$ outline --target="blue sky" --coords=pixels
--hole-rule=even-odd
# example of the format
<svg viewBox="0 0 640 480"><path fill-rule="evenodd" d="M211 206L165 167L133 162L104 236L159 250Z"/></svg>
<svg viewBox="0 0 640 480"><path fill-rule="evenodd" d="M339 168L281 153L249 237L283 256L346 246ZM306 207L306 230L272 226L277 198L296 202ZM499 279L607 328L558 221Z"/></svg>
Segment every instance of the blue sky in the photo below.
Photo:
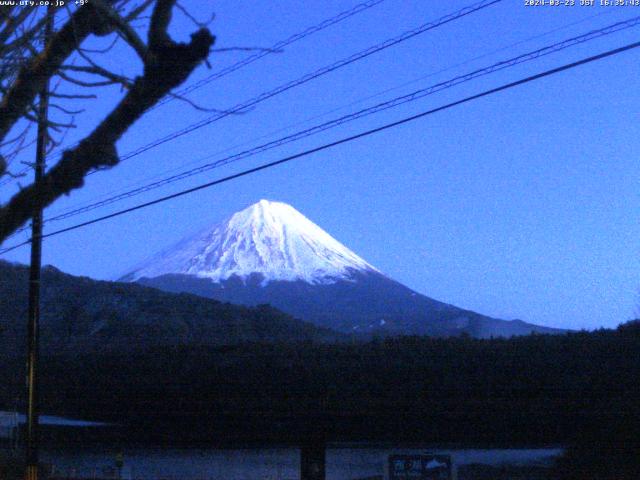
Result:
<svg viewBox="0 0 640 480"><path fill-rule="evenodd" d="M43 261L70 273L102 279L112 279L150 254L262 198L287 202L388 275L433 298L491 316L570 328L613 327L638 313L640 280L638 203L640 111L640 51L635 50L439 113L398 128L166 203L45 240ZM206 155L218 158L367 106L639 14L639 7L525 7L523 0L506 1L426 33L261 103L253 111L228 117L132 159L110 171L92 175L83 189L49 207L45 217L194 165ZM386 1L197 90L190 98L214 108L229 108L261 93L472 3L461 1ZM47 226L50 231L208 181L411 115L522 77L638 40L636 27L450 89L399 108L370 117L111 206ZM215 12L216 47L267 47L355 5L358 1L238 1L198 2L186 0L182 3L202 19ZM118 151L125 153L209 115L174 100L148 114L119 142ZM85 135L123 93L114 88L101 90L68 143ZM140 67L129 52L119 48L106 62L118 70L134 72ZM210 56L213 71L236 62L250 52L218 52ZM196 27L177 14L172 27L175 36L185 38ZM27 247L4 255L10 260L28 263ZM212 73L202 66L186 85ZM17 188L11 185L0 192L4 199Z"/></svg>

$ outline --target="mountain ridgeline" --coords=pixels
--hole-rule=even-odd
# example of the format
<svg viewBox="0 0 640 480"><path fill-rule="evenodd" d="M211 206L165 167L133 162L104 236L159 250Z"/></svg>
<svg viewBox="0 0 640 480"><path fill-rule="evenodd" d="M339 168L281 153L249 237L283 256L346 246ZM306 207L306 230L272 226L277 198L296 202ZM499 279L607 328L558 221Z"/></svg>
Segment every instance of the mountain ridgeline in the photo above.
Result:
<svg viewBox="0 0 640 480"><path fill-rule="evenodd" d="M375 336L426 335L442 337L465 334L476 338L505 337L535 333L562 333L563 330L533 325L519 320L507 321L493 318L432 299L415 291L388 277L339 242L292 207L283 203L261 200L218 224L155 255L122 277L121 281L136 282L170 292L186 292L222 301L246 305L269 304L296 317L339 332L366 337Z"/></svg>
<svg viewBox="0 0 640 480"><path fill-rule="evenodd" d="M100 281L65 274L52 267L44 267L42 274L41 327L41 347L44 354L85 353L129 353L158 347L183 346L212 346L238 344L249 342L295 341L332 342L341 340L344 336L295 319L269 306L248 307L231 305L189 294L173 294L135 284ZM28 267L0 261L0 344L5 355L24 353L25 345L28 289Z"/></svg>

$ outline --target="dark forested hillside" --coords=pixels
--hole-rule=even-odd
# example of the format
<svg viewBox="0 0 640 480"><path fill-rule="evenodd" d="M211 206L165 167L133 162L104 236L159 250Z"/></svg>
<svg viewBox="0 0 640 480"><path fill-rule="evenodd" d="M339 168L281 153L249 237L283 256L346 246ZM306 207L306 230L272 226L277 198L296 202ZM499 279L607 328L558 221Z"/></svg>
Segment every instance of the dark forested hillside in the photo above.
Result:
<svg viewBox="0 0 640 480"><path fill-rule="evenodd" d="M631 321L615 330L491 339L414 337L385 338L363 343L305 324L268 307L238 307L190 295L169 294L137 285L102 282L72 277L46 267L43 303L42 412L114 423L99 434L122 441L215 445L233 442L284 442L297 444L313 435L331 441L406 441L437 444L517 446L551 444L571 444L563 466L570 474L562 478L616 478L572 475L579 464L588 472L613 460L620 466L640 453L640 411L637 400L640 394L640 323ZM4 329L0 335L0 409L10 409L24 401L24 357L15 355L24 343L20 333L26 300L26 268L0 263L0 326ZM84 441L77 430L63 439L73 442ZM339 339L341 343L317 341Z"/></svg>
<svg viewBox="0 0 640 480"><path fill-rule="evenodd" d="M172 294L139 285L100 281L65 274L52 267L45 267L42 274L41 331L43 353L87 353L108 352L129 353L157 346L186 345L220 345L250 341L336 341L340 335L298 320L269 306L247 307L233 305L188 294ZM0 261L0 344L4 354L22 353L26 347L26 321L28 286L28 267Z"/></svg>
<svg viewBox="0 0 640 480"><path fill-rule="evenodd" d="M518 320L507 321L486 316L429 298L377 272L354 272L349 278L325 283L311 284L304 281L271 281L265 284L261 275L254 274L248 278L233 276L226 280L218 282L192 275L163 275L156 278L141 278L138 283L170 292L185 292L242 305L269 304L296 317L309 321L316 325L349 334L355 334L368 339L379 336L425 335L443 337L466 334L476 338L505 337L534 333L563 334L565 330L540 326Z"/></svg>
<svg viewBox="0 0 640 480"><path fill-rule="evenodd" d="M250 344L222 347L166 347L126 356L95 355L79 357L50 356L43 360L43 399L45 412L117 422L129 428L128 438L164 438L168 434L173 441L213 443L236 440L268 440L295 441L312 434L322 435L331 440L372 440L376 439L514 445L566 443L578 432L616 423L637 429L640 358L640 327L630 324L623 328L556 336L538 335L509 339L480 340L467 338L443 339L408 337L358 344ZM4 360L0 366L2 378L12 378L13 388L3 389L1 402L8 402L21 387L21 362Z"/></svg>

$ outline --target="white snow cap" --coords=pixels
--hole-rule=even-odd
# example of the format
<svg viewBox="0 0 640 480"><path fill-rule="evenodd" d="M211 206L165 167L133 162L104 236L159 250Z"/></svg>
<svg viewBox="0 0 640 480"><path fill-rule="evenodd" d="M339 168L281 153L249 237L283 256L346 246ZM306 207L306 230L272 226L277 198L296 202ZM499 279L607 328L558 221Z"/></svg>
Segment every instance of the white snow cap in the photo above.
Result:
<svg viewBox="0 0 640 480"><path fill-rule="evenodd" d="M132 282L143 277L153 278L166 274L187 274L219 281L227 279L234 275L245 278L254 273L262 274L264 283L274 280L302 280L312 284L333 283L339 279L348 279L354 271L378 271L374 267L339 242L288 204L262 200L232 215L229 219L193 237L184 240L149 259L124 278Z"/></svg>

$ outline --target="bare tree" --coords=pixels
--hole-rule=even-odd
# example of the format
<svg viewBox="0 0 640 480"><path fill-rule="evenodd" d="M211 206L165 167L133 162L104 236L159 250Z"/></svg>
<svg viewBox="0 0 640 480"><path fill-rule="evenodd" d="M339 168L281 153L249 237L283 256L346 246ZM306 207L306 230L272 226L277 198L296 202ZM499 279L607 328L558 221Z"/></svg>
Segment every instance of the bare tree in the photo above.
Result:
<svg viewBox="0 0 640 480"><path fill-rule="evenodd" d="M0 94L0 178L19 175L11 163L30 143L32 125L38 121L37 96L48 80L52 81L51 105L65 120L48 120L50 134L48 139L49 149L59 145L66 129L74 127L74 116L80 113L75 106L96 96L88 89L118 84L125 92L121 99L95 128L79 142L63 151L57 162L47 171L39 185L29 184L0 206L0 243L28 221L37 205L48 206L58 198L82 186L86 175L93 170L111 168L119 163L116 141L149 109L173 89L182 84L198 65L206 61L215 39L205 25L200 24L188 43L175 42L168 33L172 12L176 8L191 16L176 0L91 0L72 11L61 9L56 13L59 28L55 28L47 43L42 38L48 14L43 7L0 6ZM139 58L142 70L138 76L129 78L100 64L101 56L112 55L113 44L122 42ZM104 37L112 43L102 50L90 49L85 45L91 36ZM146 32L146 42L137 32L142 29Z"/></svg>

